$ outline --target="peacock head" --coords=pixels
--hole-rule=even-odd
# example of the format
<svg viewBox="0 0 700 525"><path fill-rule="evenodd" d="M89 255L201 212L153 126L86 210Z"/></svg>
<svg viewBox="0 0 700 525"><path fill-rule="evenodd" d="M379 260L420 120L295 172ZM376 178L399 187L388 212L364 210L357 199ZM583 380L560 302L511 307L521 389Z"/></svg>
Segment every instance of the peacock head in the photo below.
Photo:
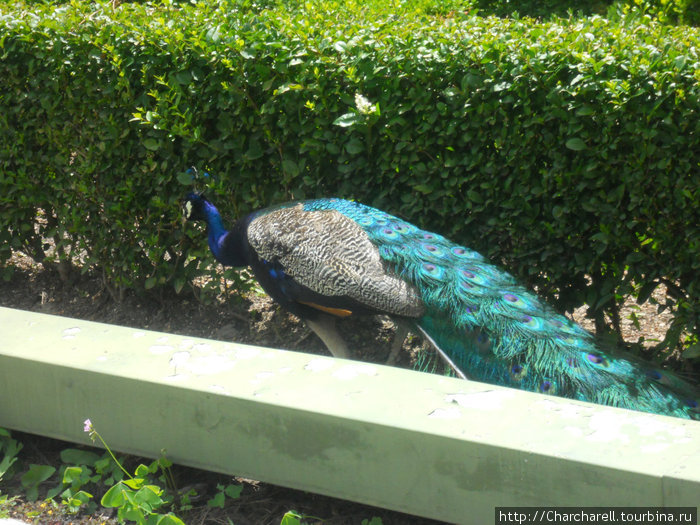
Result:
<svg viewBox="0 0 700 525"><path fill-rule="evenodd" d="M205 203L210 202L201 193L189 192L183 200L182 207L183 205L183 214L185 219L196 221L205 219L204 209Z"/></svg>

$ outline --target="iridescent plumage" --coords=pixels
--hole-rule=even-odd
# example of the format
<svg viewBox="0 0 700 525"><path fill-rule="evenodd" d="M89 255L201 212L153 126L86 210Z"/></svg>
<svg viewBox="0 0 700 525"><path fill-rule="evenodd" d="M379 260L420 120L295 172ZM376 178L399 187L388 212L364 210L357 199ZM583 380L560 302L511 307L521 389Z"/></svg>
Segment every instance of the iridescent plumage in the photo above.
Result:
<svg viewBox="0 0 700 525"><path fill-rule="evenodd" d="M334 344L322 330L333 331L331 319L347 315L385 313L416 325L458 370L470 379L592 402L687 418L700 419L697 389L676 376L604 346L576 323L555 312L505 271L487 262L480 254L374 208L339 199L319 199L258 211L239 221L230 234L224 231L216 208L201 197L191 193L187 201L207 211L198 217L207 220L211 249L224 264L250 265L264 289L285 307L308 321L332 351ZM321 321L327 328L314 328Z"/></svg>

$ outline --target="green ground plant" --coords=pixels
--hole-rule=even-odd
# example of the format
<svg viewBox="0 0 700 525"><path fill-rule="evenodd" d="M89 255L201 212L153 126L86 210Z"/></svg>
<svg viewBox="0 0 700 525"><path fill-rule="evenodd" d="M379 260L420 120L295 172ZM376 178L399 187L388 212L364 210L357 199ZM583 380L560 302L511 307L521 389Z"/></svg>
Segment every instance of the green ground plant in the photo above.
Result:
<svg viewBox="0 0 700 525"><path fill-rule="evenodd" d="M125 466L126 459L115 454L90 421L86 419L84 429L94 441L105 449L101 454L89 449L67 448L60 452L61 466L32 464L21 474L12 470L23 444L13 438L8 430L0 428L0 481L15 475L20 476L25 498L30 501L44 499L48 504L47 508L61 509L68 516L95 514L99 508L114 508L119 523L135 523L139 525L184 525L184 517L195 508L192 500L200 498L195 488L182 489L178 486L172 471L173 465L164 454L154 461L138 464L131 473ZM227 503L240 497L243 486L237 483L217 483L214 495L205 501L205 506L224 509ZM281 525L303 525L307 523L323 523L324 519L289 510L281 519ZM0 492L0 517L10 517L10 510L20 498L17 494L11 497ZM362 520L363 525L382 525L381 517ZM36 511L31 511L26 518L42 518ZM53 482L57 484L45 491L42 486Z"/></svg>

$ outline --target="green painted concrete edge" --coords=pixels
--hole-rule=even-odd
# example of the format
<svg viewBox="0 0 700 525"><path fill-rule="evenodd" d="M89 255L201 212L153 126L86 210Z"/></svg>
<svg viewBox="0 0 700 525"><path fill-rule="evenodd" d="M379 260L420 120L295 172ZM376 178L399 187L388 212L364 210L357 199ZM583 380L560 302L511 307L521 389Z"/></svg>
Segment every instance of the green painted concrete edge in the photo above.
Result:
<svg viewBox="0 0 700 525"><path fill-rule="evenodd" d="M450 522L479 524L492 522L496 506L696 506L700 500L700 423L587 404L483 384L352 361L127 328L29 312L0 308L0 426L81 443L89 443L82 424L87 417L115 450L157 458L163 448L176 463L254 479Z"/></svg>

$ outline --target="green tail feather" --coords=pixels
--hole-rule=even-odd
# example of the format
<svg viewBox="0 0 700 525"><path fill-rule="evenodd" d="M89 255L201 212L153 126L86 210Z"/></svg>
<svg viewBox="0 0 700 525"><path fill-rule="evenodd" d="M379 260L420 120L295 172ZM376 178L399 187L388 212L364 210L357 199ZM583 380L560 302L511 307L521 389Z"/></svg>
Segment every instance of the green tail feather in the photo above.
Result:
<svg viewBox="0 0 700 525"><path fill-rule="evenodd" d="M597 403L686 418L700 419L699 397L697 388L676 376L603 345L578 325L556 312L523 287L508 273L489 263L479 254L378 210L355 203L331 198L304 203L307 210L335 209L361 226L378 249L381 257L397 275L418 289L427 311L417 324L467 377L475 380ZM430 359L418 364L423 368L436 369Z"/></svg>

